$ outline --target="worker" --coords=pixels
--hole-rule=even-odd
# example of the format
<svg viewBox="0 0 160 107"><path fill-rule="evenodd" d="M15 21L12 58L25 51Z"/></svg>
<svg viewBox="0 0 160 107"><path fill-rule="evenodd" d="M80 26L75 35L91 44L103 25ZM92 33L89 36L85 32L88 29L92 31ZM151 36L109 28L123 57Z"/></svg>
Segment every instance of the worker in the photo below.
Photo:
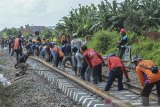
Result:
<svg viewBox="0 0 160 107"><path fill-rule="evenodd" d="M22 46L21 35L19 35L15 38L14 43L14 44L13 48L16 53L16 60L18 61L20 55L21 57L22 53Z"/></svg>
<svg viewBox="0 0 160 107"><path fill-rule="evenodd" d="M67 61L69 61L72 67L72 59L71 48L71 44L68 42L67 42L63 44L62 47L62 51L64 54L64 58L62 60L62 68L64 72L65 70L65 65Z"/></svg>
<svg viewBox="0 0 160 107"><path fill-rule="evenodd" d="M156 84L156 88L158 97L158 103L160 106L160 71L159 71L157 66L153 61L149 60L143 60L140 55L136 55L132 57L132 61L130 62L134 63L134 64L136 67L136 71L138 78L140 82L143 87L141 94L142 96L142 102L144 106L148 106L149 104L149 96L152 91L152 89Z"/></svg>
<svg viewBox="0 0 160 107"><path fill-rule="evenodd" d="M34 55L38 55L39 51L39 47L41 44L41 39L42 38L38 37L34 40L32 41L34 42L31 47L32 53Z"/></svg>
<svg viewBox="0 0 160 107"><path fill-rule="evenodd" d="M98 84L98 82L102 82L102 68L103 60L102 56L93 49L88 49L86 45L84 45L81 47L81 51L83 54L83 56L88 65L93 71L93 82L94 84Z"/></svg>
<svg viewBox="0 0 160 107"><path fill-rule="evenodd" d="M26 73L26 71L28 67L28 64L26 62L28 58L32 53L33 52L29 51L25 54L22 54L21 58L20 56L16 64L15 65L16 70L18 68L20 68L20 72L16 73L15 76L19 76L27 74Z"/></svg>
<svg viewBox="0 0 160 107"><path fill-rule="evenodd" d="M61 49L61 47L56 44L53 44L51 47L51 52L52 56L55 60L54 61L54 66L58 67L59 63L62 63L62 60L64 56L64 54Z"/></svg>
<svg viewBox="0 0 160 107"><path fill-rule="evenodd" d="M13 46L14 41L12 37L9 37L9 41L8 45L9 49L9 56L11 54L11 50Z"/></svg>
<svg viewBox="0 0 160 107"><path fill-rule="evenodd" d="M125 30L124 28L120 30L121 37L120 38L118 42L118 45L117 46L119 50L118 54L119 58L122 58L124 53L125 53L126 47L128 40L128 36L126 34L126 28Z"/></svg>
<svg viewBox="0 0 160 107"><path fill-rule="evenodd" d="M82 64L83 56L80 50L79 49L76 53L75 58L76 56L77 64L77 76L80 77L81 73Z"/></svg>
<svg viewBox="0 0 160 107"><path fill-rule="evenodd" d="M109 90L111 87L116 77L118 80L118 91L124 90L123 89L123 82L122 84L123 76L123 72L125 75L127 80L129 80L129 78L123 63L119 57L115 56L115 54L111 53L113 54L109 54L106 62L106 65L108 65L109 73L109 75L107 83L105 89L105 91L109 91Z"/></svg>
<svg viewBox="0 0 160 107"><path fill-rule="evenodd" d="M67 44L67 39L64 33L62 33L61 38L61 43L63 46L66 42Z"/></svg>

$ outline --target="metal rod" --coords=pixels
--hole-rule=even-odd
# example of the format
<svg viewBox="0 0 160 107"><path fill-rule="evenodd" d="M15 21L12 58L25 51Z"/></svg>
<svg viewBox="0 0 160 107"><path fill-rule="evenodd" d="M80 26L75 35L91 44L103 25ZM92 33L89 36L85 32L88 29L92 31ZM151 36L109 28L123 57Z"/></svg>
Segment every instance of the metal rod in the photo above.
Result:
<svg viewBox="0 0 160 107"><path fill-rule="evenodd" d="M135 98L134 98L130 100L135 100L141 97L143 95L140 95ZM150 91L152 92L156 90L157 89L153 89L153 90Z"/></svg>
<svg viewBox="0 0 160 107"><path fill-rule="evenodd" d="M86 82L78 78L68 74L59 69L54 67L47 63L39 59L34 57L29 57L40 62L52 69L62 75L66 77L80 85L93 93L94 93L100 96L105 99L116 100L120 100L120 99L102 90L96 86L88 82ZM120 107L133 107L135 106L131 105L132 104L127 102L125 103L120 103L116 104L118 103L113 103L115 106Z"/></svg>

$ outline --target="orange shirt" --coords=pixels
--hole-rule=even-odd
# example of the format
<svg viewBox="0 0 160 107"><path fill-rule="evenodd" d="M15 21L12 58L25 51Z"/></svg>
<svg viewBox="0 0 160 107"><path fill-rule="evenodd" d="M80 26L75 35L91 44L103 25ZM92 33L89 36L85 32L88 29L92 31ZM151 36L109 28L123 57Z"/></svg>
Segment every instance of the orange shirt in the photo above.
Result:
<svg viewBox="0 0 160 107"><path fill-rule="evenodd" d="M64 54L60 48L56 45L54 45L53 49L59 56L61 59L64 55Z"/></svg>
<svg viewBox="0 0 160 107"><path fill-rule="evenodd" d="M145 83L153 83L159 80L160 80L160 71L157 73L152 73L152 71L148 69L141 67L141 65L145 66L149 68L150 68L155 65L156 65L153 61L149 60L143 60L139 62L136 68L136 72L138 76L138 78L142 86L144 86Z"/></svg>
<svg viewBox="0 0 160 107"><path fill-rule="evenodd" d="M108 67L110 71L114 68L117 67L121 67L122 71L126 70L125 69L123 64L120 58L116 56L111 56L113 57L109 57L107 61Z"/></svg>
<svg viewBox="0 0 160 107"><path fill-rule="evenodd" d="M21 46L20 42L20 39L18 38L17 37L14 41L14 49L20 49L20 44Z"/></svg>
<svg viewBox="0 0 160 107"><path fill-rule="evenodd" d="M113 57L109 57L106 63L107 66L108 64L108 68L111 72L111 70L117 67L120 67L125 75L126 78L128 78L128 73L127 73L123 63L122 62L120 58L116 56L111 56Z"/></svg>

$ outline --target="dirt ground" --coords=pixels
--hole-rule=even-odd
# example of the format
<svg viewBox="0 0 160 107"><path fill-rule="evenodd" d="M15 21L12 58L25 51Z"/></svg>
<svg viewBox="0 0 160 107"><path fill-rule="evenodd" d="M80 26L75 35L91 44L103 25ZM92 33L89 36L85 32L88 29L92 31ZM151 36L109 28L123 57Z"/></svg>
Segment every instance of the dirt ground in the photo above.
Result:
<svg viewBox="0 0 160 107"><path fill-rule="evenodd" d="M40 76L35 74L33 71L27 71L27 75L22 78L18 78L20 79L14 81L15 77L15 73L17 72L17 69L14 68L15 61L16 62L14 57L10 57L7 53L1 50L0 51L0 67L4 69L0 72L2 74L12 83L11 86L7 87L2 90L0 90L0 107L77 107L75 102L70 99L66 96L53 84L48 83L44 78Z"/></svg>

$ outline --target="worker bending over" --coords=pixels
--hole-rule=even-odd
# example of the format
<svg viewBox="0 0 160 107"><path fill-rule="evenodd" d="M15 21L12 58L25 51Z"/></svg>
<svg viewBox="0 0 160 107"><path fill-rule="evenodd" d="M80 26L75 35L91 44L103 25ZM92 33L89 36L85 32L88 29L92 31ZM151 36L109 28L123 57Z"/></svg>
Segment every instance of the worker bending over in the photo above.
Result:
<svg viewBox="0 0 160 107"><path fill-rule="evenodd" d="M16 70L18 68L21 70L19 72L14 75L16 76L21 76L25 74L26 74L27 68L28 68L28 64L26 62L28 58L32 53L33 52L29 51L25 54L21 54L23 55L20 57L15 65Z"/></svg>
<svg viewBox="0 0 160 107"><path fill-rule="evenodd" d="M152 89L156 84L156 88L158 97L158 105L160 105L160 70L159 72L158 68L154 62L150 60L143 60L139 55L135 55L132 59L132 63L134 63L136 67L136 71L138 78L140 82L143 87L141 94L142 96L142 102L144 106L148 106L149 104L149 96L152 91Z"/></svg>
<svg viewBox="0 0 160 107"><path fill-rule="evenodd" d="M129 81L129 78L123 63L119 57L115 56L115 54L109 54L107 60L106 64L108 65L109 73L109 75L106 87L105 86L105 91L109 91L109 89L110 89L112 85L115 80L116 77L118 80L118 91L124 90L123 89L123 81L122 83L123 77L123 73L124 73L127 80Z"/></svg>

